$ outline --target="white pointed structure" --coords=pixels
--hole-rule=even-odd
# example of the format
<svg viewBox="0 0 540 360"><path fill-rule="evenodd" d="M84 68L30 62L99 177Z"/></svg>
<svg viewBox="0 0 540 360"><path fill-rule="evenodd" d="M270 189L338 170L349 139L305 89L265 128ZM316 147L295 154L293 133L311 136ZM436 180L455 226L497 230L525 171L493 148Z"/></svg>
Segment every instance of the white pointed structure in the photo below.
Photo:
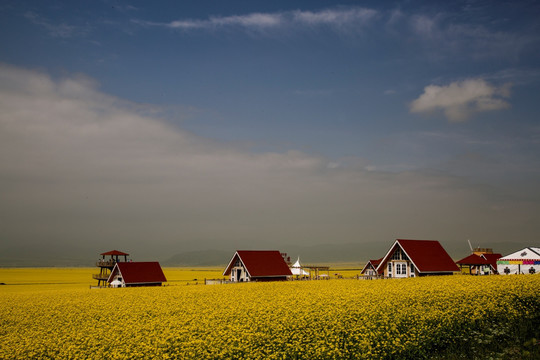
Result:
<svg viewBox="0 0 540 360"><path fill-rule="evenodd" d="M294 263L290 269L293 275L296 276L309 276L309 272L303 270L299 257L298 257L297 261Z"/></svg>

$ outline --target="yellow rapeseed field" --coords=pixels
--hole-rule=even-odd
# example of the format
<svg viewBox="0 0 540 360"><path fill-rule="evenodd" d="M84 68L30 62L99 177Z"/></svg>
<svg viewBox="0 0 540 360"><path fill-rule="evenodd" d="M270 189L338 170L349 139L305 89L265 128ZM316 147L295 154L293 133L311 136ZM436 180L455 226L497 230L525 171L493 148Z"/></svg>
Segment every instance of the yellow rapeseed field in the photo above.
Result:
<svg viewBox="0 0 540 360"><path fill-rule="evenodd" d="M0 287L0 359L125 359L148 358L171 359L373 359L432 358L464 346L474 352L480 344L509 339L522 324L537 324L540 307L540 275L475 277L455 276L394 280L360 280L296 281L277 283L249 283L207 286L185 286L182 281L178 285L148 288L91 289L87 286L64 286L26 285L33 290L8 290L9 285ZM537 346L531 334L531 347ZM520 349L519 357L528 355ZM470 358L484 358L473 353Z"/></svg>
<svg viewBox="0 0 540 360"><path fill-rule="evenodd" d="M8 286L0 288L0 291L21 292L33 292L37 290L54 290L71 288L78 289L97 285L97 280L92 280L92 274L99 274L99 268L92 268L79 267L75 268L0 268L0 282ZM164 273L168 281L167 285L187 285L204 284L204 278L222 278L223 269L213 268L163 268Z"/></svg>

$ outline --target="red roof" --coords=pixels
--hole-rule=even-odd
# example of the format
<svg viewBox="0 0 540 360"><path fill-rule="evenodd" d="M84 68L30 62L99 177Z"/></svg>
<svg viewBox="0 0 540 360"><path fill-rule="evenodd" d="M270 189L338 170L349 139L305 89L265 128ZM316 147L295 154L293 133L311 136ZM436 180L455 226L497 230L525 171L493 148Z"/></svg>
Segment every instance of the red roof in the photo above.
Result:
<svg viewBox="0 0 540 360"><path fill-rule="evenodd" d="M104 253L99 254L104 256L111 255L128 256L129 254L116 250L111 250L113 251L109 251Z"/></svg>
<svg viewBox="0 0 540 360"><path fill-rule="evenodd" d="M448 272L459 271L459 269L447 252L437 240L411 240L397 239L397 241L401 247L409 257L416 267L421 272Z"/></svg>
<svg viewBox="0 0 540 360"><path fill-rule="evenodd" d="M397 246L401 247L408 257L414 264L420 273L429 273L450 272L459 271L459 269L452 259L438 241L434 240L415 240L397 239L395 243L379 265L381 269L387 262Z"/></svg>
<svg viewBox="0 0 540 360"><path fill-rule="evenodd" d="M369 260L370 263L376 268L380 263L383 259L381 258L379 259L373 260Z"/></svg>
<svg viewBox="0 0 540 360"><path fill-rule="evenodd" d="M468 265L486 265L490 264L490 262L484 258L475 254L472 254L456 262L457 264Z"/></svg>
<svg viewBox="0 0 540 360"><path fill-rule="evenodd" d="M111 282L118 271L119 271L122 276L123 280L126 284L155 283L167 282L167 280L160 266L159 262L117 262L107 282Z"/></svg>
<svg viewBox="0 0 540 360"><path fill-rule="evenodd" d="M224 272L223 275L229 275L238 257L244 265L250 277L270 277L291 276L292 274L287 264L278 250L239 250L234 255Z"/></svg>
<svg viewBox="0 0 540 360"><path fill-rule="evenodd" d="M368 262L361 271L362 274L364 274L366 270L367 271L369 266L371 265L371 266L375 271L382 260L382 258L379 259L373 260L369 260ZM378 271L379 274L383 273L384 270L380 269L382 270Z"/></svg>
<svg viewBox="0 0 540 360"><path fill-rule="evenodd" d="M482 254L482 258L483 256L496 271L497 268L497 260L501 258L502 256L502 254L498 253L494 253L492 254Z"/></svg>

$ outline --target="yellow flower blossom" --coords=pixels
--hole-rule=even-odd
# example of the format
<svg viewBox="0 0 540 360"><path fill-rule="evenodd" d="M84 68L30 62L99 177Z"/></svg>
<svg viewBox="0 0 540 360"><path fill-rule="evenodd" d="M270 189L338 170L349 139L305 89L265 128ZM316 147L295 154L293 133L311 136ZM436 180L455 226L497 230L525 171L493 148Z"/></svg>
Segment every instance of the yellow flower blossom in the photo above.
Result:
<svg viewBox="0 0 540 360"><path fill-rule="evenodd" d="M91 289L87 286L63 286L27 285L25 290L12 290L17 286L0 288L0 359L123 359L146 358L177 359L376 359L410 357L427 357L427 353L445 348L486 327L507 331L509 326L529 317L540 307L540 275L526 276L495 276L483 277L455 276L392 280L363 281L357 280L304 281L271 283L252 283L206 286L168 286L148 288Z"/></svg>

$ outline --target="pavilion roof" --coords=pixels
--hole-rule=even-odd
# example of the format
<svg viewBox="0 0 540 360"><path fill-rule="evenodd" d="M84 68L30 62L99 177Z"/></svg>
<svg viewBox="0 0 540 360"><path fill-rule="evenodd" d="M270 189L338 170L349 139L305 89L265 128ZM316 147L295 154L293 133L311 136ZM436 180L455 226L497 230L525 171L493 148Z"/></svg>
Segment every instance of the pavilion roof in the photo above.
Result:
<svg viewBox="0 0 540 360"><path fill-rule="evenodd" d="M127 256L130 254L122 252L117 250L114 250L106 252L99 254L105 256L110 255L115 256L113 255L123 256Z"/></svg>
<svg viewBox="0 0 540 360"><path fill-rule="evenodd" d="M489 265L490 263L489 261L484 258L480 256L475 254L472 254L456 262L457 264L466 265Z"/></svg>

